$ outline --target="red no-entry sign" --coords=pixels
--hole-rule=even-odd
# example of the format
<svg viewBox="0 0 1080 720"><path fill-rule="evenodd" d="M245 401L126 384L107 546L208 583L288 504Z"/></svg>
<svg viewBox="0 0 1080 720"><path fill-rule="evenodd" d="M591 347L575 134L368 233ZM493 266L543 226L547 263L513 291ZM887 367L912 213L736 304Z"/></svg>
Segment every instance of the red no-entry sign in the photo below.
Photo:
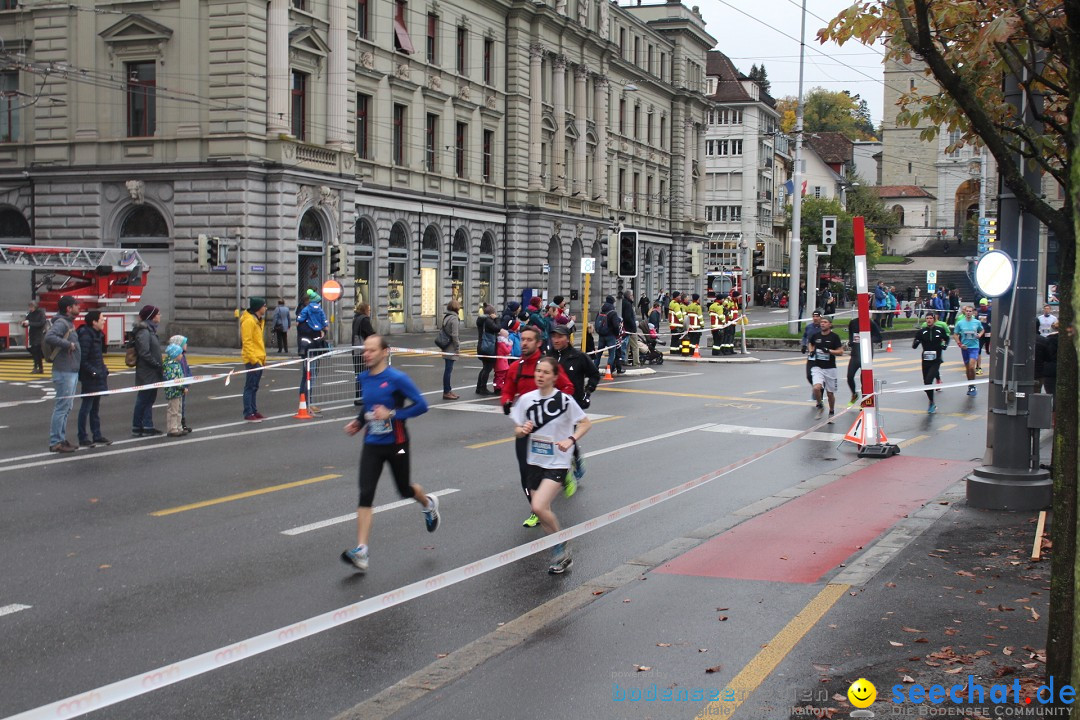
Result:
<svg viewBox="0 0 1080 720"><path fill-rule="evenodd" d="M342 296L343 292L342 284L335 280L331 279L324 282L322 286L322 295L325 300L330 301L336 301Z"/></svg>

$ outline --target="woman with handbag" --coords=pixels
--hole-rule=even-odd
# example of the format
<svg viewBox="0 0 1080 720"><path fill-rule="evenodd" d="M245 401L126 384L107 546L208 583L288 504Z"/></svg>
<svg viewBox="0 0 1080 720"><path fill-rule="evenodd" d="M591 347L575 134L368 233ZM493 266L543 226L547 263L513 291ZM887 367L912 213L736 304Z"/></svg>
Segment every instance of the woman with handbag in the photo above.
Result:
<svg viewBox="0 0 1080 720"><path fill-rule="evenodd" d="M452 391L451 382L451 377L455 360L460 351L460 319L459 312L462 306L459 300L454 299L448 302L436 344L444 354L443 399L450 400L456 400L460 397Z"/></svg>
<svg viewBox="0 0 1080 720"><path fill-rule="evenodd" d="M477 395L486 396L496 394L486 388L495 366L496 357L496 344L499 328L495 307L489 304L485 304L482 314L478 316L476 323L478 334L477 354L482 363L482 367L478 375L475 391Z"/></svg>

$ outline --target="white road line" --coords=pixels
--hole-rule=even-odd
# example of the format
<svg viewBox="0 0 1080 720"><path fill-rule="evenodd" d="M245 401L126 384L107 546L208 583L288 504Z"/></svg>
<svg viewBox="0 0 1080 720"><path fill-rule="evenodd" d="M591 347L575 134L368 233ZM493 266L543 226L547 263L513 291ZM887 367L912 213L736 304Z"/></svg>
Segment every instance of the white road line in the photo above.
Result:
<svg viewBox="0 0 1080 720"><path fill-rule="evenodd" d="M719 424L714 424L704 429L710 432L780 438L791 438L803 432L802 430L795 430L779 428L770 428L754 427ZM809 432L801 439L829 442L838 442L844 439L844 433ZM890 438L890 442L900 442L902 438Z"/></svg>
<svg viewBox="0 0 1080 720"><path fill-rule="evenodd" d="M29 609L33 606L18 604L8 604L10 605L0 606L0 616L2 616L15 613L24 610Z"/></svg>
<svg viewBox="0 0 1080 720"><path fill-rule="evenodd" d="M152 406L153 409L164 408L168 407L168 403L160 403Z"/></svg>
<svg viewBox="0 0 1080 720"><path fill-rule="evenodd" d="M712 427L712 424L703 424L696 426L682 429L675 431L654 436L635 440L631 442L621 444L584 453L585 458L593 457L609 453L650 442L684 434L699 430L706 430Z"/></svg>
<svg viewBox="0 0 1080 720"><path fill-rule="evenodd" d="M396 367L410 367L427 368L431 368L435 366L429 364L400 364Z"/></svg>
<svg viewBox="0 0 1080 720"><path fill-rule="evenodd" d="M281 534L293 536L356 519L356 512L349 514L282 531ZM411 499L405 499L374 507L371 512L376 513L407 506L417 501ZM427 493L432 496L443 496L461 491L458 489L450 488Z"/></svg>
<svg viewBox="0 0 1080 720"><path fill-rule="evenodd" d="M208 400L215 400L232 399L239 398L243 397L243 392L238 394L223 395L213 396L208 396Z"/></svg>

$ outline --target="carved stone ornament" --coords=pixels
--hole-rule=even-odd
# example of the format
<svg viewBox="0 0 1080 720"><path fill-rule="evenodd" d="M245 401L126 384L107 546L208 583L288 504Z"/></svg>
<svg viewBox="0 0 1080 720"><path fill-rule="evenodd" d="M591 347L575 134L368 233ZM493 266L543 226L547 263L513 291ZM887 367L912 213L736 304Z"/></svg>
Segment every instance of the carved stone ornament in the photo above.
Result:
<svg viewBox="0 0 1080 720"><path fill-rule="evenodd" d="M471 91L469 85L462 85L459 90L458 94L458 98L466 102L471 102Z"/></svg>
<svg viewBox="0 0 1080 720"><path fill-rule="evenodd" d="M494 95L490 95L486 97L485 102L486 107L491 110L497 110L497 100Z"/></svg>
<svg viewBox="0 0 1080 720"><path fill-rule="evenodd" d="M578 222L575 226L575 238L580 239L583 237L584 229L584 223Z"/></svg>
<svg viewBox="0 0 1080 720"><path fill-rule="evenodd" d="M590 5L590 0L579 0L578 7L578 21L580 25L585 26L589 17Z"/></svg>
<svg viewBox="0 0 1080 720"><path fill-rule="evenodd" d="M295 157L295 146L290 143L285 143L282 147L282 155L285 160L292 161Z"/></svg>
<svg viewBox="0 0 1080 720"><path fill-rule="evenodd" d="M374 70L374 57L373 53L369 51L366 51L360 54L360 62L362 67L367 70Z"/></svg>
<svg viewBox="0 0 1080 720"><path fill-rule="evenodd" d="M555 220L553 223L553 235L558 236L561 234L562 224L560 220Z"/></svg>
<svg viewBox="0 0 1080 720"><path fill-rule="evenodd" d="M538 43L530 44L529 53L530 51L530 59L535 59L543 57L544 51L543 46Z"/></svg>
<svg viewBox="0 0 1080 720"><path fill-rule="evenodd" d="M429 74L428 77L428 87L436 91L442 91L442 80L441 76L433 74Z"/></svg>
<svg viewBox="0 0 1080 720"><path fill-rule="evenodd" d="M134 203L140 205L145 202L145 189L144 182L140 180L128 180L125 184L126 188L131 199Z"/></svg>
<svg viewBox="0 0 1080 720"><path fill-rule="evenodd" d="M410 65L403 63L396 65L395 72L395 76L400 79L408 81L410 78Z"/></svg>
<svg viewBox="0 0 1080 720"><path fill-rule="evenodd" d="M603 39L607 39L609 35L609 13L608 0L598 0L599 4L599 21L598 34Z"/></svg>
<svg viewBox="0 0 1080 720"><path fill-rule="evenodd" d="M339 195L337 190L326 186L320 186L319 190L320 194L320 199L319 204L329 209L336 210L338 206Z"/></svg>
<svg viewBox="0 0 1080 720"><path fill-rule="evenodd" d="M300 186L296 192L296 207L301 208L311 204L313 197L312 188L305 186Z"/></svg>
<svg viewBox="0 0 1080 720"><path fill-rule="evenodd" d="M564 73L566 69L567 65L567 60L565 56L561 55L556 55L554 58L553 67L556 72Z"/></svg>

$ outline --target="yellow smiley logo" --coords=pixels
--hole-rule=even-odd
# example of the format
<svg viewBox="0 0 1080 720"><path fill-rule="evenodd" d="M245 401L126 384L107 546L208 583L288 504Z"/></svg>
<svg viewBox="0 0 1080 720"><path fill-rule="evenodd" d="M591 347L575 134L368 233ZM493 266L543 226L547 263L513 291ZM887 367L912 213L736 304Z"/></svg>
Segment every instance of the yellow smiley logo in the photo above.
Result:
<svg viewBox="0 0 1080 720"><path fill-rule="evenodd" d="M870 682L864 678L859 678L849 687L847 695L849 700L853 706L860 709L867 708L875 702L877 693L875 686Z"/></svg>

